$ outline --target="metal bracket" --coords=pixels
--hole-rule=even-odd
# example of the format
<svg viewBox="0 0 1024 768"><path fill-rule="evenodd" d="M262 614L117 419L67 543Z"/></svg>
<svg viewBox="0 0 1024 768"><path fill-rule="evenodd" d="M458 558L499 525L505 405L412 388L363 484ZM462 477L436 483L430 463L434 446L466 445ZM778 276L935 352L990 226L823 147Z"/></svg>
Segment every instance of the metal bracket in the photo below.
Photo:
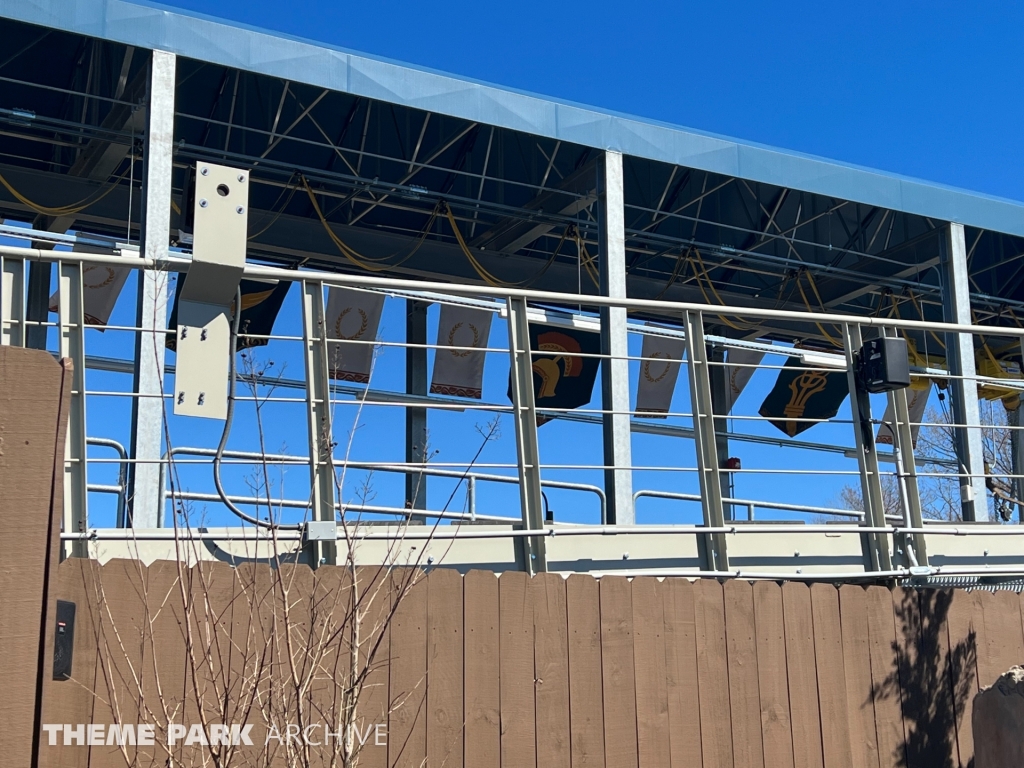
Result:
<svg viewBox="0 0 1024 768"><path fill-rule="evenodd" d="M227 411L227 385L230 350L232 308L245 265L248 207L248 172L202 162L197 165L193 257L178 303L177 356L174 392L174 414L224 419Z"/></svg>

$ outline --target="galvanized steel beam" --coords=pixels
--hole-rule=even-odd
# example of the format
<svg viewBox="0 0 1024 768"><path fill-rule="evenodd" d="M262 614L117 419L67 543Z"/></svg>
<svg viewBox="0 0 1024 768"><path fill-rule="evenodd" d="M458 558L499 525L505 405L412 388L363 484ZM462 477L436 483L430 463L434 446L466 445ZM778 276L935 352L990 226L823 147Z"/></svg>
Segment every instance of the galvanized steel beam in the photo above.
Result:
<svg viewBox="0 0 1024 768"><path fill-rule="evenodd" d="M608 522L626 525L635 524L632 493L629 369L626 308L621 307L602 307L600 311L601 325L601 350L604 357L601 362L604 453L605 475L605 490L608 500ZM598 165L598 192L600 236L598 257L602 295L615 298L627 298L626 278L623 170L621 153L607 151Z"/></svg>
<svg viewBox="0 0 1024 768"><path fill-rule="evenodd" d="M131 470L129 493L132 526L138 528L160 528L163 512L160 507L161 491L161 463L164 426L164 366L167 319L167 272L156 268L139 271L137 324L141 329L136 337L134 391L132 422ZM176 55L158 50L153 52L149 70L148 105L144 157L140 255L144 258L158 260L168 257L170 227L176 67Z"/></svg>

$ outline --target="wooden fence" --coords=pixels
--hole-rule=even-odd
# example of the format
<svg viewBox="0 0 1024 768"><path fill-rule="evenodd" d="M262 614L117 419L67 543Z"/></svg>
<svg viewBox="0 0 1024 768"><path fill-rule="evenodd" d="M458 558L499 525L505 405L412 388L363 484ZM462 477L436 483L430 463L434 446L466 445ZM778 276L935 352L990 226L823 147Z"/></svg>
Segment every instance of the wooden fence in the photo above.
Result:
<svg viewBox="0 0 1024 768"><path fill-rule="evenodd" d="M921 590L875 586L703 580L542 575L531 579L523 573L458 572L440 567L414 579L383 631L379 660L361 705L368 722L377 716L387 721L386 746L369 746L360 753L359 766L445 766L449 768L564 767L847 768L905 766L916 768L968 767L972 762L971 703L975 692L1024 659L1021 596L1012 592ZM145 648L133 659L135 670L160 668L163 696L182 699L176 711L187 717L190 686L183 641L182 595L197 595L194 577L182 591L178 565L68 560L58 567L55 597L77 602L79 613L72 680L45 682L43 723L110 723L113 716L103 677L121 662L103 658L90 627L113 624L129 658L133 627L150 622L155 640L147 662ZM345 569L293 567L292 601L295 606L351 588ZM254 608L228 600L206 615L213 624L199 638L238 637L265 620L245 613ZM124 765L123 757L108 747L44 747L41 765ZM238 595L239 572L224 564L203 564L203 602L218 604L217 591ZM141 696L123 669L116 676L128 702ZM269 579L267 566L244 566L253 583ZM322 622L306 618L303 633ZM380 578L366 569L359 578ZM126 710L140 713L138 701Z"/></svg>

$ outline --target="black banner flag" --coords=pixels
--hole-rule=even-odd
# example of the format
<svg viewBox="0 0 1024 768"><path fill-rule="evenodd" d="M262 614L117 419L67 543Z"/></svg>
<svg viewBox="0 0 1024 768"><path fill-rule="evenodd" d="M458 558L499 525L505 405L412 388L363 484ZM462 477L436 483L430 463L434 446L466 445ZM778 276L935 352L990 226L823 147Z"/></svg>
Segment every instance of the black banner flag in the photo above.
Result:
<svg viewBox="0 0 1024 768"><path fill-rule="evenodd" d="M765 399L759 410L760 415L769 419L775 427L793 437L815 425L813 421L794 421L794 419L812 419L824 421L835 416L849 392L846 371L826 372L808 369L795 358L790 358L782 369L774 387Z"/></svg>
<svg viewBox="0 0 1024 768"><path fill-rule="evenodd" d="M584 357L580 355L595 355L600 353L600 336L596 333L570 329L530 324L530 347L535 353L532 358L532 366L535 400L537 408L573 409L590 403L600 362L598 357ZM550 420L554 416L542 413L538 418L538 426ZM510 380L507 396L512 399Z"/></svg>

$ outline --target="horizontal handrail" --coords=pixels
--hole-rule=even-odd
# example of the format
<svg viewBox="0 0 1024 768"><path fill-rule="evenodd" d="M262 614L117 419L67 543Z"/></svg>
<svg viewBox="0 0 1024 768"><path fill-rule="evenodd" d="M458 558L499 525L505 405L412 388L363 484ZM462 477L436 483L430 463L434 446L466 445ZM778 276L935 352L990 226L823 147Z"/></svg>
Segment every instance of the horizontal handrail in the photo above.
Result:
<svg viewBox="0 0 1024 768"><path fill-rule="evenodd" d="M583 301L589 306L679 312L712 313L720 315L782 320L813 320L820 323L986 335L992 335L995 329L1001 336L1024 338L1024 328L934 322L877 316L862 316L824 312L808 312L648 299L622 298L564 293L505 287L499 288L463 284L376 277L311 270L295 270L251 264L246 264L244 271L246 277L294 282L300 280L344 287L393 288L401 290L428 291L464 296L492 296L497 293L504 297L577 305ZM156 259L140 257L57 251L16 246L0 245L0 255L46 262L65 262L188 272L192 259L172 256Z"/></svg>

